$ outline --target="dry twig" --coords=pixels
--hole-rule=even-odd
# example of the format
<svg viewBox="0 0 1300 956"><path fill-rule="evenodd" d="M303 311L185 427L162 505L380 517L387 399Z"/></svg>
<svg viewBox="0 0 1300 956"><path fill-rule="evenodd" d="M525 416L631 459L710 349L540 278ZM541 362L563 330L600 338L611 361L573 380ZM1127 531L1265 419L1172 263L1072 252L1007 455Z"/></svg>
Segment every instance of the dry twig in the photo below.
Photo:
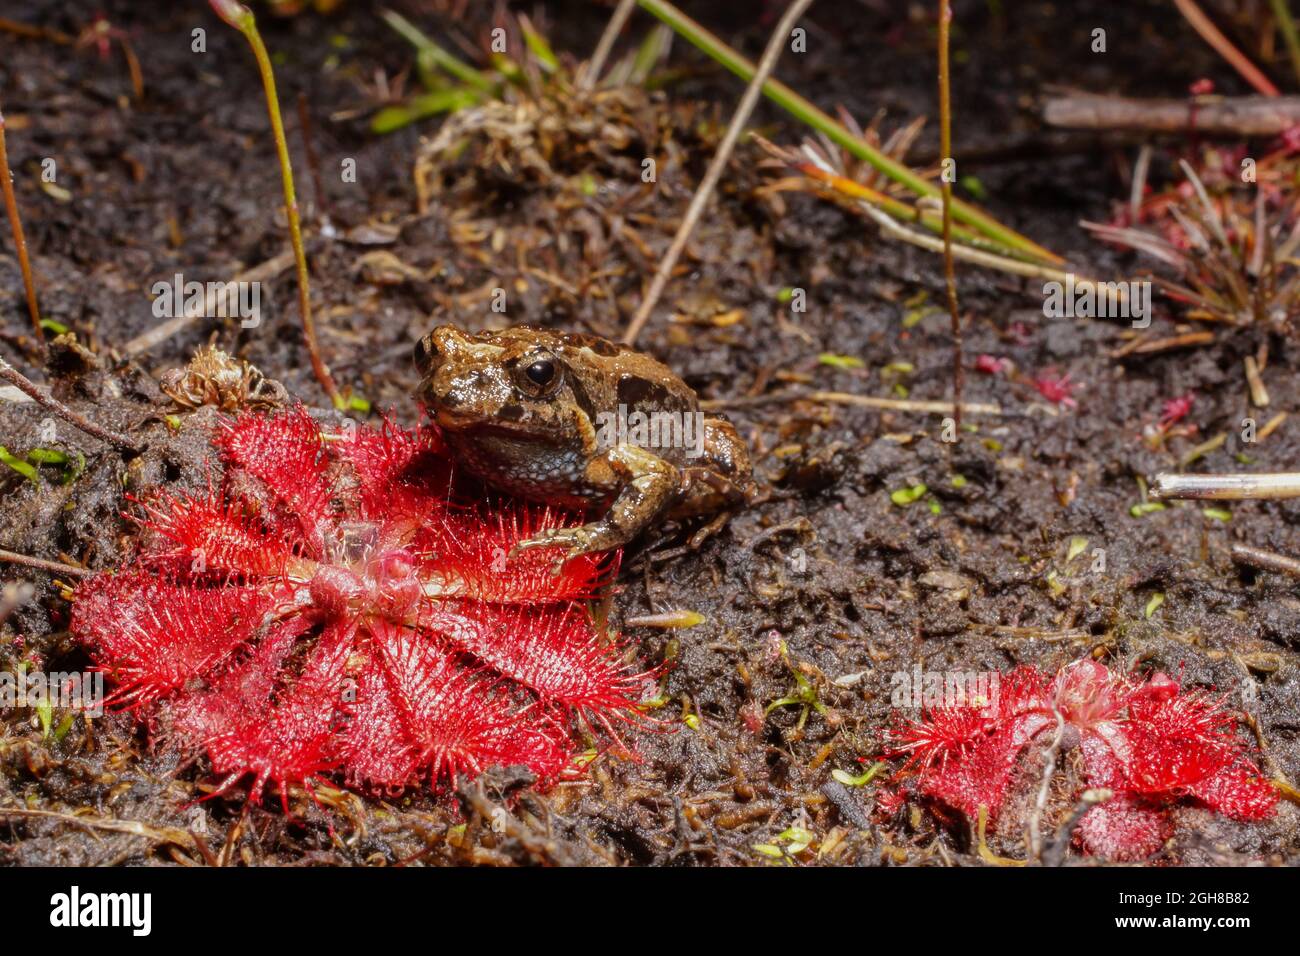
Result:
<svg viewBox="0 0 1300 956"><path fill-rule="evenodd" d="M624 335L623 341L629 345L634 343L663 292L675 266L718 182L734 147L756 104L764 84L770 75L795 23L811 4L812 0L794 0L772 33L759 64L740 101L723 138L670 246L655 273L648 290Z"/></svg>
<svg viewBox="0 0 1300 956"><path fill-rule="evenodd" d="M8 381L37 402L85 433L128 452L137 453L141 452L141 446L129 438L98 425L53 397L46 388L37 385L17 370L4 359L0 357L0 378Z"/></svg>

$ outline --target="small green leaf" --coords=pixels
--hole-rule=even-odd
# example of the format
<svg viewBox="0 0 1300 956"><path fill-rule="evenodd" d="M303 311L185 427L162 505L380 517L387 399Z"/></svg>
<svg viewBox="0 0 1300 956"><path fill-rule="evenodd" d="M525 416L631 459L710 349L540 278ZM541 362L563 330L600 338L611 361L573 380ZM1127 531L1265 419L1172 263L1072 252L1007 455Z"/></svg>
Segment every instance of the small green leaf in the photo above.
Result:
<svg viewBox="0 0 1300 956"><path fill-rule="evenodd" d="M794 288L787 286L779 290L776 297L778 302L782 304L787 304L792 301L794 294Z"/></svg>
<svg viewBox="0 0 1300 956"><path fill-rule="evenodd" d="M699 612L687 609L680 609L660 613L633 617L625 620L625 626L646 627L662 629L685 629L697 626L708 619Z"/></svg>
<svg viewBox="0 0 1300 956"><path fill-rule="evenodd" d="M387 134L403 128L422 119L443 113L455 112L478 103L483 95L468 87L453 87L417 95L404 103L386 107L378 111L371 121L371 131L377 134Z"/></svg>
<svg viewBox="0 0 1300 956"><path fill-rule="evenodd" d="M929 490L925 484L921 483L908 488L898 489L890 493L890 499L893 504L901 507L909 505L922 497Z"/></svg>
<svg viewBox="0 0 1300 956"><path fill-rule="evenodd" d="M816 838L815 834L801 827L793 826L774 837L777 842L792 842L806 844L812 843Z"/></svg>
<svg viewBox="0 0 1300 956"><path fill-rule="evenodd" d="M951 477L950 482L951 487L955 489L961 489L967 486L968 481L964 475L956 474Z"/></svg>
<svg viewBox="0 0 1300 956"><path fill-rule="evenodd" d="M863 361L859 358L852 356L840 355L832 353L821 353L818 358L820 364L843 369L855 369L864 367Z"/></svg>
<svg viewBox="0 0 1300 956"><path fill-rule="evenodd" d="M988 196L988 192L980 180L976 177L972 175L965 175L958 178L959 185L975 199L980 202L986 201Z"/></svg>
<svg viewBox="0 0 1300 956"><path fill-rule="evenodd" d="M790 844L786 848L786 853L793 856L805 851L816 839L816 835L801 827L793 826L774 837L777 842L786 842Z"/></svg>
<svg viewBox="0 0 1300 956"><path fill-rule="evenodd" d="M48 693L40 699L35 708L39 718L42 728L43 737L47 738L50 736L53 712L53 706Z"/></svg>
<svg viewBox="0 0 1300 956"><path fill-rule="evenodd" d="M27 456L28 461L34 464L65 464L68 460L67 455L62 450L41 448L38 447L31 450Z"/></svg>
<svg viewBox="0 0 1300 956"><path fill-rule="evenodd" d="M904 316L902 324L905 329L909 329L914 327L922 321L927 313L927 310L916 309L914 310L909 310Z"/></svg>
<svg viewBox="0 0 1300 956"><path fill-rule="evenodd" d="M784 858L784 851L778 846L770 844L755 844L751 846L753 850L765 856L780 859Z"/></svg>
<svg viewBox="0 0 1300 956"><path fill-rule="evenodd" d="M1133 505L1130 509L1131 517L1140 518L1147 515L1166 510L1166 505L1161 502L1153 502L1149 501Z"/></svg>
<svg viewBox="0 0 1300 956"><path fill-rule="evenodd" d="M68 333L69 327L52 319L42 318L40 321L41 328L56 335L62 335Z"/></svg>
<svg viewBox="0 0 1300 956"><path fill-rule="evenodd" d="M74 718L72 713L67 713L54 731L54 736L56 741L61 741L72 727Z"/></svg>
<svg viewBox="0 0 1300 956"><path fill-rule="evenodd" d="M1203 516L1211 520L1216 520L1222 522L1229 522L1232 518L1232 512L1224 508L1210 507L1202 509Z"/></svg>
<svg viewBox="0 0 1300 956"><path fill-rule="evenodd" d="M503 53L493 53L490 58L493 67L507 82L517 85L521 85L525 79L524 71L514 59Z"/></svg>
<svg viewBox="0 0 1300 956"><path fill-rule="evenodd" d="M1155 592L1145 606L1144 613L1146 619L1150 619L1155 612L1165 601L1165 594L1162 592Z"/></svg>
<svg viewBox="0 0 1300 956"><path fill-rule="evenodd" d="M1080 536L1073 536L1070 540L1069 547L1066 558L1066 564L1068 564L1086 550L1089 542L1088 538Z"/></svg>
<svg viewBox="0 0 1300 956"><path fill-rule="evenodd" d="M526 45L544 71L550 73L558 69L559 62L557 57L546 38L536 31L527 20L521 17L519 23Z"/></svg>
<svg viewBox="0 0 1300 956"><path fill-rule="evenodd" d="M6 465L33 482L39 481L37 470L33 465L11 454L4 446L0 446L0 462Z"/></svg>
<svg viewBox="0 0 1300 956"><path fill-rule="evenodd" d="M831 775L834 780L846 786L856 787L866 785L886 767L885 761L878 761L859 776L852 776L846 771L837 768L832 771Z"/></svg>

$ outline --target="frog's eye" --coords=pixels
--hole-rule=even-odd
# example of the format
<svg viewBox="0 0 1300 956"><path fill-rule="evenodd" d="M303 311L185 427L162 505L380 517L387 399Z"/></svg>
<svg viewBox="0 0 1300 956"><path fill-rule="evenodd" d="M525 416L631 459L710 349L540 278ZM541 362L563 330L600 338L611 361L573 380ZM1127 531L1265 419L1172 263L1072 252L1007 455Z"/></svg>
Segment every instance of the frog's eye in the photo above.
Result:
<svg viewBox="0 0 1300 956"><path fill-rule="evenodd" d="M515 379L518 388L531 397L544 397L554 392L558 387L562 378L560 363L550 353L538 353L524 359L515 368Z"/></svg>

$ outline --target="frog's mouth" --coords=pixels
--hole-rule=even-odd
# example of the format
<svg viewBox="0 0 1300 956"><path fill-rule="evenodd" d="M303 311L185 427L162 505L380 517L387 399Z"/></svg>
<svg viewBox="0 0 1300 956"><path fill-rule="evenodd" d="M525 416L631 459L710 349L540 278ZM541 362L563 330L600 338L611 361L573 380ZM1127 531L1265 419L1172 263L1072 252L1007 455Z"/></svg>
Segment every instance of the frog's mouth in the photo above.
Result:
<svg viewBox="0 0 1300 956"><path fill-rule="evenodd" d="M522 435L537 444L546 444L545 440L528 429L507 419L495 419L487 420L468 414L458 414L453 410L438 408L434 415L436 423L445 431L467 437L475 437L490 438L494 436L519 441Z"/></svg>
<svg viewBox="0 0 1300 956"><path fill-rule="evenodd" d="M436 408L435 413L435 420L440 427L447 430L456 431L468 430L474 423L469 415L462 416L444 408Z"/></svg>

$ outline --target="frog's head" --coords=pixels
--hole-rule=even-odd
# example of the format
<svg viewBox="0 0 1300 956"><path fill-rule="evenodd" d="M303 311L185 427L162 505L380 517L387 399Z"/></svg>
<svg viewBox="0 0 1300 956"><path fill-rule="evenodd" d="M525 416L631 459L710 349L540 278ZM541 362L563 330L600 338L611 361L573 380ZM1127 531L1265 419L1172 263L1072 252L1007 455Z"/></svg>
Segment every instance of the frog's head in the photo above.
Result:
<svg viewBox="0 0 1300 956"><path fill-rule="evenodd" d="M582 389L564 357L562 338L554 333L527 327L515 327L495 332L468 333L451 326L440 326L416 343L414 360L422 378L418 396L443 430L466 437L480 434L548 444L566 444L574 438L576 411L585 412Z"/></svg>

